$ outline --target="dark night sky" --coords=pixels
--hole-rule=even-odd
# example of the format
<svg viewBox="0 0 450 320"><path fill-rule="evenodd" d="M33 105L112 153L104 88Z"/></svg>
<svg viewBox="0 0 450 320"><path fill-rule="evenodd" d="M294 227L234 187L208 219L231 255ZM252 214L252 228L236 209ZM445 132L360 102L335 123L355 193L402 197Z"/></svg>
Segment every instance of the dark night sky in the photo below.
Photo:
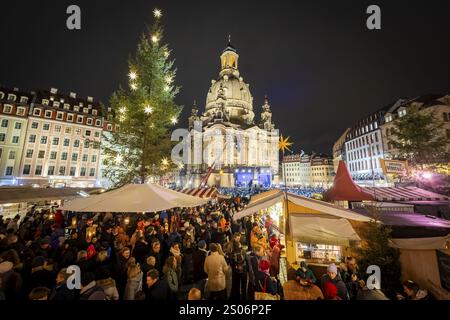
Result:
<svg viewBox="0 0 450 320"><path fill-rule="evenodd" d="M0 84L27 90L55 87L66 93L73 91L83 96L91 95L107 104L110 95L119 85L127 81L127 57L135 51L138 38L152 18L151 11L156 5L163 10L166 34L164 40L172 47L178 70L176 82L183 87L176 101L185 106L180 124L184 125L194 98L203 109L211 79L218 77L219 56L226 44L227 35L231 34L233 43L240 55L240 70L254 97L254 107L258 120L265 92L270 96L274 122L284 135L290 135L295 143L294 149L330 153L332 144L346 128L365 115L390 103L399 97L413 97L426 93L450 93L450 0L406 1L402 0L378 1L355 0L267 1L170 0L160 1L141 0L123 1L89 0L38 0L30 1L16 0L2 3L0 26ZM379 4L382 10L382 31L369 31L366 27L366 7L371 4ZM82 31L70 31L66 29L66 7L71 4L80 5L82 12Z"/></svg>

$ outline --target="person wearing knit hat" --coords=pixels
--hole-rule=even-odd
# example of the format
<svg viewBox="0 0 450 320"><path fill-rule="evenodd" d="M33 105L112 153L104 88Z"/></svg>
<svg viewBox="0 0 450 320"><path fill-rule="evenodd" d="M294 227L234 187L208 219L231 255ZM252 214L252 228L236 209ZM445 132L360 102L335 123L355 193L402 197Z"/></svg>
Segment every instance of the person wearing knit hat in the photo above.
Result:
<svg viewBox="0 0 450 320"><path fill-rule="evenodd" d="M262 259L259 263L258 268L259 269L256 276L256 290L254 291L269 293L273 295L278 294L277 282L269 275L270 266L270 262L266 259Z"/></svg>
<svg viewBox="0 0 450 320"><path fill-rule="evenodd" d="M323 293L326 300L342 300L338 295L337 297L338 290L336 286L333 282L329 281L327 281L324 285Z"/></svg>
<svg viewBox="0 0 450 320"><path fill-rule="evenodd" d="M320 286L325 297L326 295L325 289L326 290L325 286L327 282L330 282L336 286L337 290L337 295L340 299L345 300L349 300L349 297L346 285L345 284L341 278L340 274L338 273L338 269L336 265L333 263L327 267L327 273L323 275L320 281Z"/></svg>

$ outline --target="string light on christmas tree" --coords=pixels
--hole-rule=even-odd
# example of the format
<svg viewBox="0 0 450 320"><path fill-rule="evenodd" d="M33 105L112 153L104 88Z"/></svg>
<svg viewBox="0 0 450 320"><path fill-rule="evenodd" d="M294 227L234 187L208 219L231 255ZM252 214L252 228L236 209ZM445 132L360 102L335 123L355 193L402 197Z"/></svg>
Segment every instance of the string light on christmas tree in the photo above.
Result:
<svg viewBox="0 0 450 320"><path fill-rule="evenodd" d="M170 87L169 85L166 85L164 88L165 91L168 92L169 92L171 88Z"/></svg>
<svg viewBox="0 0 450 320"><path fill-rule="evenodd" d="M178 120L176 117L172 117L171 119L171 123L174 124L175 124L179 121Z"/></svg>
<svg viewBox="0 0 450 320"><path fill-rule="evenodd" d="M167 167L169 164L169 160L167 158L163 158L161 161L161 165L164 167Z"/></svg>
<svg viewBox="0 0 450 320"><path fill-rule="evenodd" d="M152 35L151 37L151 41L154 43L156 43L160 40L159 39L156 35Z"/></svg>
<svg viewBox="0 0 450 320"><path fill-rule="evenodd" d="M154 129L155 127L153 123L151 123L150 126L151 129Z"/></svg>
<svg viewBox="0 0 450 320"><path fill-rule="evenodd" d="M171 55L170 54L169 50L165 49L164 50L163 54L165 58L167 58Z"/></svg>
<svg viewBox="0 0 450 320"><path fill-rule="evenodd" d="M153 14L155 18L160 18L162 15L162 11L160 9L156 8L153 10Z"/></svg>
<svg viewBox="0 0 450 320"><path fill-rule="evenodd" d="M173 81L173 77L169 75L165 77L165 80L167 84L171 84Z"/></svg>
<svg viewBox="0 0 450 320"><path fill-rule="evenodd" d="M123 159L122 155L118 154L115 159L116 164L120 164L121 163Z"/></svg>
<svg viewBox="0 0 450 320"><path fill-rule="evenodd" d="M138 88L136 83L131 83L130 87L131 87L132 90L137 90L137 88Z"/></svg>
<svg viewBox="0 0 450 320"><path fill-rule="evenodd" d="M144 110L146 114L151 114L153 112L153 108L152 107L148 105L149 106L146 106Z"/></svg>
<svg viewBox="0 0 450 320"><path fill-rule="evenodd" d="M125 113L126 111L126 107L122 107L120 108L119 109L120 114L121 113Z"/></svg>
<svg viewBox="0 0 450 320"><path fill-rule="evenodd" d="M137 77L137 76L136 72L132 71L130 71L129 75L128 75L131 80L135 80Z"/></svg>

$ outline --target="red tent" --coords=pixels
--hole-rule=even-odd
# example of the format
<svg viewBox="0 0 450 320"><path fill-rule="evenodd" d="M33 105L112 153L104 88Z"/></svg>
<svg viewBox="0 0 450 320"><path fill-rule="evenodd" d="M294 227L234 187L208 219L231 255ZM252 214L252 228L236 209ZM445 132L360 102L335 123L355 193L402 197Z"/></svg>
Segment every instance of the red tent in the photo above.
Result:
<svg viewBox="0 0 450 320"><path fill-rule="evenodd" d="M325 193L325 198L334 201L355 201L374 200L374 197L369 193L365 191L353 181L345 164L342 160L339 163L338 169L333 183L333 187Z"/></svg>

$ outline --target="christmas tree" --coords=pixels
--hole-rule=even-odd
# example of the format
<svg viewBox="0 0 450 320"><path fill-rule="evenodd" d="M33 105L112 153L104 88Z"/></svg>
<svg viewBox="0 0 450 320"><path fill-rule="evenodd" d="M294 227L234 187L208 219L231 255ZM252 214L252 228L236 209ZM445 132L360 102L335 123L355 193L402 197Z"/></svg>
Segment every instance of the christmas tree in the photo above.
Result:
<svg viewBox="0 0 450 320"><path fill-rule="evenodd" d="M170 51L167 45L162 44L163 30L161 23L161 11L156 8L153 12L155 22L141 38L135 55L129 59L129 83L127 88L120 87L112 96L110 102L114 115L114 123L118 129L111 133L105 134L102 145L103 157L103 175L116 187L129 183L145 183L150 176L159 176L170 169L169 155L173 145L170 139L171 131L177 120L182 108L175 104L174 99L180 88L174 84L175 73L174 62L170 57Z"/></svg>

